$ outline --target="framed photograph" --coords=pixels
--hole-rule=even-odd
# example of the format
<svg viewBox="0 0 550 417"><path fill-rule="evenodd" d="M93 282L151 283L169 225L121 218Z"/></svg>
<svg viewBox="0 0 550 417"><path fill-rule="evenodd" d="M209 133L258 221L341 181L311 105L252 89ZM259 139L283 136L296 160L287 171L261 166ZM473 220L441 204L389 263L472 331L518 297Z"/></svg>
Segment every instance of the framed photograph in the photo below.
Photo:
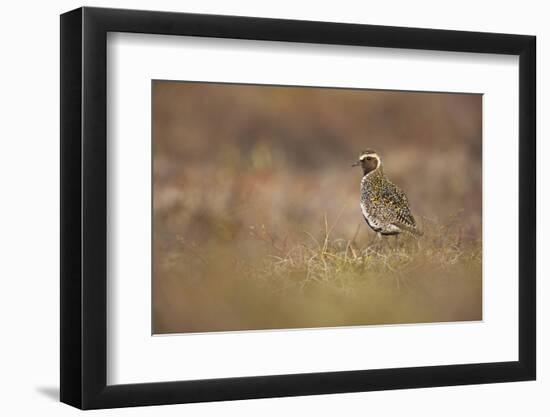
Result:
<svg viewBox="0 0 550 417"><path fill-rule="evenodd" d="M93 8L81 8L61 15L61 401L85 409L534 380L536 373L536 257L535 37L531 36L227 16Z"/></svg>

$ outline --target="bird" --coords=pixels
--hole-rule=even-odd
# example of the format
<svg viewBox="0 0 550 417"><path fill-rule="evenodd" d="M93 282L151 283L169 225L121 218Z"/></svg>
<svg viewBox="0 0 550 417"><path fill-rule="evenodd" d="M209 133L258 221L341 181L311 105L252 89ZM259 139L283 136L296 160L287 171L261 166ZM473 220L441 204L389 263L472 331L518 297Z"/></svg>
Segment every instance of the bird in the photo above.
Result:
<svg viewBox="0 0 550 417"><path fill-rule="evenodd" d="M361 166L363 173L360 188L360 206L363 217L367 223L379 236L397 235L404 232L417 236L422 235L411 212L406 194L384 174L381 157L374 150L368 149L361 152L357 161L351 166Z"/></svg>

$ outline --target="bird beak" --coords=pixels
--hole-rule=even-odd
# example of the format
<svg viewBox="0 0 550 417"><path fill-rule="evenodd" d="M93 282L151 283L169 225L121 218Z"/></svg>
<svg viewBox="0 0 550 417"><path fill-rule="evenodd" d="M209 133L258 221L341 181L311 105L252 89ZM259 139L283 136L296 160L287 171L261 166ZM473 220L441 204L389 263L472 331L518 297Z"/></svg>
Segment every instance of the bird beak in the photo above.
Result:
<svg viewBox="0 0 550 417"><path fill-rule="evenodd" d="M353 164L350 166L353 167L357 166L361 163L358 161Z"/></svg>

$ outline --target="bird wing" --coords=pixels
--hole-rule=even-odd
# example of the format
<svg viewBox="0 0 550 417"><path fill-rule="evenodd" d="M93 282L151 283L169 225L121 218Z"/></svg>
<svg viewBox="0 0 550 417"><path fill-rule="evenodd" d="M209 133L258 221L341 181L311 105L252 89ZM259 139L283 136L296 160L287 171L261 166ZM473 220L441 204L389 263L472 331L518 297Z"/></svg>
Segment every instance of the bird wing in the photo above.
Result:
<svg viewBox="0 0 550 417"><path fill-rule="evenodd" d="M387 206L391 207L394 218L392 223L407 229L416 229L416 222L410 210L408 200L406 194L398 187L394 183L389 182L383 191L382 196Z"/></svg>

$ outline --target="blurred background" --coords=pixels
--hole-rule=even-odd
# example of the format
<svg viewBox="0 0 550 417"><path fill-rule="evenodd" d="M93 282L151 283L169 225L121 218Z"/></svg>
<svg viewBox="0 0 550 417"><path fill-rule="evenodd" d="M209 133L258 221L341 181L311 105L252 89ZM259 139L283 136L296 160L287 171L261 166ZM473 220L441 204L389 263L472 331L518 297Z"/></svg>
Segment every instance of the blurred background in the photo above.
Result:
<svg viewBox="0 0 550 417"><path fill-rule="evenodd" d="M154 333L189 332L481 319L482 95L220 84L212 83L157 81L153 82L153 150L154 250L153 303ZM406 240L382 247L363 220L359 207L360 168L349 167L365 148L375 149L382 157L385 174L405 191L420 228L428 231L422 242ZM433 265L433 257L441 256L441 263Z"/></svg>

